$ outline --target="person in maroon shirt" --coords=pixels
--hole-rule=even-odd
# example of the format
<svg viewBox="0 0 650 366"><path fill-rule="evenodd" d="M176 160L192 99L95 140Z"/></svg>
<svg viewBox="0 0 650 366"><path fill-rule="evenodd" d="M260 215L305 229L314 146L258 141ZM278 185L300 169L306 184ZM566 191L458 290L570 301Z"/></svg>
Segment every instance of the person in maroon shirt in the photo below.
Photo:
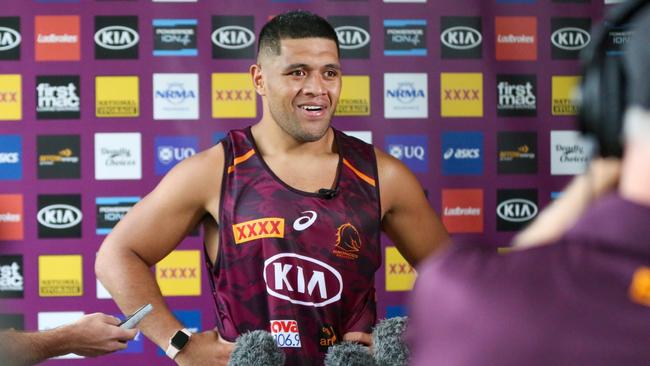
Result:
<svg viewBox="0 0 650 366"><path fill-rule="evenodd" d="M575 178L563 195L541 214L533 224L514 239L515 248L524 248L504 255L477 243L456 241L448 250L425 261L419 268L419 274L411 300L410 324L407 337L412 351L412 365L488 366L650 365L650 329L646 321L650 316L650 124L650 49L647 44L647 35L650 31L650 8L647 1L628 1L630 9L634 9L632 38L625 47L621 61L626 81L618 92L628 96L624 101L623 134L624 158L594 159L587 174ZM631 20L624 17L611 23L614 28ZM613 100L606 100L603 108L615 108ZM587 78L592 69L587 62ZM610 57L603 51L599 57ZM607 146L606 151L617 151Z"/></svg>
<svg viewBox="0 0 650 366"><path fill-rule="evenodd" d="M95 268L98 277L124 312L131 312L144 303L151 303L155 310L138 325L144 334L161 347L180 365L222 365L228 361L236 334L259 326L276 333L290 364L321 363L323 355L315 329L329 335L327 341L344 339L370 344L369 325L376 317L372 283L380 256L378 240L380 230L385 231L408 262L413 266L447 242L447 233L429 204L417 179L400 161L358 140L345 136L330 125L342 88L342 73L336 32L324 19L308 12L294 11L274 17L260 32L257 63L250 67L251 80L262 100L263 114L261 120L250 128L232 132L221 143L176 165L151 193L130 210L105 240L99 251ZM205 225L205 248L216 304L217 328L189 336L168 309L149 268L173 251L200 222Z"/></svg>

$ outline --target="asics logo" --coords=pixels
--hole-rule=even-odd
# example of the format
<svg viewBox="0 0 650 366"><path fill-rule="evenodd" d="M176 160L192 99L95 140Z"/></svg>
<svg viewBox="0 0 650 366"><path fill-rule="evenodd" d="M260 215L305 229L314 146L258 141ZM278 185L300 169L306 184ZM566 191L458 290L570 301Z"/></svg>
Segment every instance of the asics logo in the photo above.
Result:
<svg viewBox="0 0 650 366"><path fill-rule="evenodd" d="M315 211L305 211L300 213L305 214L309 214L300 217L294 221L293 225L293 229L297 231L302 231L310 227L316 220L318 215Z"/></svg>

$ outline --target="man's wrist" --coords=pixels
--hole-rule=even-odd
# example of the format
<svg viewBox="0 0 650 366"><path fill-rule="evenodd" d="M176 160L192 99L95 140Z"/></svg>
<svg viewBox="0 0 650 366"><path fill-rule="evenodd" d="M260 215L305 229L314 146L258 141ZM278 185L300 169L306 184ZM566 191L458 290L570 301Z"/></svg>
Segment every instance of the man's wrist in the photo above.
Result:
<svg viewBox="0 0 650 366"><path fill-rule="evenodd" d="M173 360L177 357L177 355L185 349L187 345L190 341L192 334L187 328L183 328L174 333L170 339L166 351L166 355Z"/></svg>

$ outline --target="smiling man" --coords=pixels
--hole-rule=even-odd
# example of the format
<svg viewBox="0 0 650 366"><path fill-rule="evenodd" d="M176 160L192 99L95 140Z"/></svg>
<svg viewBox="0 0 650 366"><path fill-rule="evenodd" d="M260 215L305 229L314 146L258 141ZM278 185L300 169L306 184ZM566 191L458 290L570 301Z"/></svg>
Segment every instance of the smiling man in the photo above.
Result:
<svg viewBox="0 0 650 366"><path fill-rule="evenodd" d="M297 10L274 17L260 32L257 63L250 67L251 78L263 104L263 116L256 125L229 133L219 144L178 164L159 185L127 214L102 244L96 264L97 274L124 312L134 311L141 303L152 303L155 310L139 324L144 333L181 365L218 365L227 363L237 335L256 329L269 330L287 356L287 365L321 365L328 345L343 339L371 343L369 333L376 320L374 274L381 264L380 231L385 231L412 266L443 245L448 236L426 199L416 178L400 161L329 126L343 85L336 32L322 17ZM213 291L217 323L215 329L189 336L167 308L149 268L175 249L184 237L199 223L204 224L206 261Z"/></svg>

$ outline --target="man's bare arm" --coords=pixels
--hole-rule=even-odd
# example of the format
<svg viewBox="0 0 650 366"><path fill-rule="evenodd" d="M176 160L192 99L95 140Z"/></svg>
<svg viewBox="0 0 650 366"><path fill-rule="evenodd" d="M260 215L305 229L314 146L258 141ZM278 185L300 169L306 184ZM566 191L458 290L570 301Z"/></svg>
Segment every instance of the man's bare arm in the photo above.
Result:
<svg viewBox="0 0 650 366"><path fill-rule="evenodd" d="M423 190L417 179L403 163L380 150L376 149L379 174L381 201L383 214L382 219L382 227L404 257L412 266L416 266L420 261L445 245L448 239L447 232L427 200Z"/></svg>

